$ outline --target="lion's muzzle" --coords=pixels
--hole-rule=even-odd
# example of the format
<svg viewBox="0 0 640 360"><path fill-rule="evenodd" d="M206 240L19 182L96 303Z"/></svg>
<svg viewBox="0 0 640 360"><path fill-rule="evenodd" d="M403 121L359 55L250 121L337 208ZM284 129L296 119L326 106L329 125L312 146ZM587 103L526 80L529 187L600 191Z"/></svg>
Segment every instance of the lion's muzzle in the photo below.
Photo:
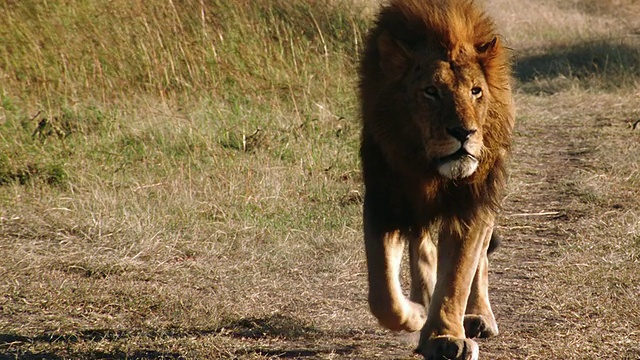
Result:
<svg viewBox="0 0 640 360"><path fill-rule="evenodd" d="M447 178L454 180L465 178L473 174L478 167L479 163L478 159L467 151L464 147L460 147L460 149L454 153L439 159L438 162L438 170L441 175Z"/></svg>

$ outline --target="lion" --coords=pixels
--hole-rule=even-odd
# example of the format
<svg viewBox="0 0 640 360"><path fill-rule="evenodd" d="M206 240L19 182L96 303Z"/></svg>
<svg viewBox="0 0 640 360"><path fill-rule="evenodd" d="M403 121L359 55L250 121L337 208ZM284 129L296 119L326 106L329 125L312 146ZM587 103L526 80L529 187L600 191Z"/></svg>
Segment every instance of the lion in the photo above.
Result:
<svg viewBox="0 0 640 360"><path fill-rule="evenodd" d="M370 310L382 326L395 331L420 331L420 338L416 352L428 359L478 359L478 345L470 338L496 336L499 330L488 297L488 251L495 244L493 230L507 178L506 168L515 120L515 109L511 93L511 61L509 53L490 18L470 0L393 0L381 8L374 26L368 33L360 66L360 97L362 118L361 157L365 192L363 210L363 221L368 277ZM403 295L399 278L402 255L408 242L411 284L409 299Z"/></svg>

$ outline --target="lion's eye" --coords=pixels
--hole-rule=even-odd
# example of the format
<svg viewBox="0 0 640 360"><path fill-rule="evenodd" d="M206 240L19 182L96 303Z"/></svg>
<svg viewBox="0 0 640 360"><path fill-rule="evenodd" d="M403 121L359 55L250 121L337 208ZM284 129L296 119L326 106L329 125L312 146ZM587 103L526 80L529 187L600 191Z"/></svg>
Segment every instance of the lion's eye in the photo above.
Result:
<svg viewBox="0 0 640 360"><path fill-rule="evenodd" d="M428 86L422 90L425 97L432 99L437 99L440 97L438 89L434 86Z"/></svg>
<svg viewBox="0 0 640 360"><path fill-rule="evenodd" d="M473 87L471 90L471 95L474 97L478 98L482 96L482 89L479 87Z"/></svg>

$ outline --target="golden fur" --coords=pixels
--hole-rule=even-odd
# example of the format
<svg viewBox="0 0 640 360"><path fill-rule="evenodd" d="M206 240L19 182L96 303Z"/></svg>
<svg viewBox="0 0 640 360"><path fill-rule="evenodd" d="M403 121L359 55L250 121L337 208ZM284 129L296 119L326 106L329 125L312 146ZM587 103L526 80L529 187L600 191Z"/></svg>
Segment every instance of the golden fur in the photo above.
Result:
<svg viewBox="0 0 640 360"><path fill-rule="evenodd" d="M369 278L369 301L371 309L382 325L394 330L422 331L418 351L427 358L477 359L477 344L465 337L497 335L497 326L488 300L487 253L492 236L494 217L498 209L506 179L506 167L515 115L511 93L509 56L495 30L493 22L469 0L393 0L383 8L368 36L360 70L360 95L363 121L361 151L365 187L364 226ZM399 276L400 258L408 240L412 281L410 300L405 298L400 288ZM433 243L428 235L435 226L438 231L438 240Z"/></svg>

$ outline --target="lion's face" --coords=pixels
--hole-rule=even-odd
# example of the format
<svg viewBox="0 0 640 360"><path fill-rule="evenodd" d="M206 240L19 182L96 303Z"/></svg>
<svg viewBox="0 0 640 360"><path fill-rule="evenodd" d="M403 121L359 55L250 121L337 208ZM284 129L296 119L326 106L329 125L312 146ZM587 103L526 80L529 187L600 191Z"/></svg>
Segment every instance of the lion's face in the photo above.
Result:
<svg viewBox="0 0 640 360"><path fill-rule="evenodd" d="M507 145L497 142L509 136L514 121L509 90L508 60L503 51L497 37L489 37L485 40L459 44L446 49L439 45L420 43L408 45L394 38L387 32L383 32L375 37L378 63L364 62L372 68L364 68L362 72L377 71L378 78L363 77L362 88L364 96L374 96L362 104L375 104L375 107L364 106L365 125L389 158L389 163L403 162L405 168L425 174L436 172L447 179L458 180L466 178L473 182L480 178L472 177L475 173L486 174L491 165ZM370 79L381 81L368 83Z"/></svg>
<svg viewBox="0 0 640 360"><path fill-rule="evenodd" d="M483 151L483 128L488 107L488 97L487 84L480 67L476 62L435 60L424 58L414 62L413 69L408 69L403 82L406 91L409 119L412 128L418 129L422 154L431 163L436 165L439 173L448 179L461 179L471 176L478 167Z"/></svg>

